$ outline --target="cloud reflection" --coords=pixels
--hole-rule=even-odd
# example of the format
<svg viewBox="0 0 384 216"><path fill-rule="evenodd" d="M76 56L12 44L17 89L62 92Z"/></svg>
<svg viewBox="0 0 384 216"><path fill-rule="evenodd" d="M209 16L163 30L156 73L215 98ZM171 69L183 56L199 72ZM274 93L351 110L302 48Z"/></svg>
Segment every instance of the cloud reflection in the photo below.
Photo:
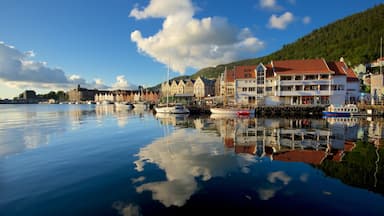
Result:
<svg viewBox="0 0 384 216"><path fill-rule="evenodd" d="M117 202L113 203L113 208L117 210L120 215L127 216L141 216L142 214L140 212L140 207L134 204L126 204L122 202L118 201L120 202Z"/></svg>
<svg viewBox="0 0 384 216"><path fill-rule="evenodd" d="M166 206L182 206L198 188L196 177L206 181L213 177L224 176L228 173L239 168L239 161L225 150L225 148L220 137L214 136L211 134L200 133L196 130L182 129L177 129L171 134L155 141L151 144L141 149L138 154L139 158L135 163L137 171L144 171L146 163L154 163L166 173L166 180L156 182L146 183L136 188L137 192L150 191L153 193L153 199L158 200Z"/></svg>

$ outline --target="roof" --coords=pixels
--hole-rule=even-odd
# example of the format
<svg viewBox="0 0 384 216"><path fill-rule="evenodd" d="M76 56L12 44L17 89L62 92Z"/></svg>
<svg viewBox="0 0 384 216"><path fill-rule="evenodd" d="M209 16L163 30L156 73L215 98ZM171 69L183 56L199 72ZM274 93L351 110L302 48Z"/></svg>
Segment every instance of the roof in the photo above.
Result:
<svg viewBox="0 0 384 216"><path fill-rule="evenodd" d="M246 79L251 78L255 79L255 72L256 66L254 65L248 65L243 66L236 66L232 69L231 70L227 70L226 77L226 81L229 82L234 82L235 79Z"/></svg>
<svg viewBox="0 0 384 216"><path fill-rule="evenodd" d="M272 61L270 65L267 65L267 68L271 68L274 72L281 75L284 74L309 74L332 73L332 72L328 66L324 59L303 59L301 60L288 60Z"/></svg>
<svg viewBox="0 0 384 216"><path fill-rule="evenodd" d="M350 68L344 63L346 62L328 62L329 68L335 72L335 75L342 75L347 76L347 82L359 81L358 78L351 68Z"/></svg>

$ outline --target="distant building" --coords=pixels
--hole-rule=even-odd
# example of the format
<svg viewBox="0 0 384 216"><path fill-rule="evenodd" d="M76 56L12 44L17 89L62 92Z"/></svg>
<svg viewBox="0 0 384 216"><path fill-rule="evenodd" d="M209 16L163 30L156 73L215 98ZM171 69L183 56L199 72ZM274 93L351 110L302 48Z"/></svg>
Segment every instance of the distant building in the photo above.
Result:
<svg viewBox="0 0 384 216"><path fill-rule="evenodd" d="M20 99L22 99L28 101L37 100L36 92L32 90L27 90L23 92Z"/></svg>
<svg viewBox="0 0 384 216"><path fill-rule="evenodd" d="M95 94L99 91L95 89L94 90L90 90L85 88L81 88L79 84L76 88L69 91L68 92L69 101L73 102L88 101L94 100Z"/></svg>
<svg viewBox="0 0 384 216"><path fill-rule="evenodd" d="M101 102L105 101L116 102L129 102L133 103L139 101L143 101L153 103L157 103L159 99L159 92L155 91L147 91L146 89L143 89L139 90L111 90L113 91L105 90L99 91L95 94L94 99L95 102Z"/></svg>

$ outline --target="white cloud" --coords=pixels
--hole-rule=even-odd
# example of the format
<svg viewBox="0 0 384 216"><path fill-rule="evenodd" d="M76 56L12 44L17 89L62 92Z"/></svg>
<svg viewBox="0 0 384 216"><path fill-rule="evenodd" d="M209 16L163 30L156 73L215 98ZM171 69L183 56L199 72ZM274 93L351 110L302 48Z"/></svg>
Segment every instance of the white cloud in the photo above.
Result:
<svg viewBox="0 0 384 216"><path fill-rule="evenodd" d="M278 5L276 1L277 0L260 0L259 5L260 3L260 7L264 9L275 10L281 10L283 9L282 6Z"/></svg>
<svg viewBox="0 0 384 216"><path fill-rule="evenodd" d="M311 17L307 16L305 16L302 20L303 23L305 24L309 24L311 21Z"/></svg>
<svg viewBox="0 0 384 216"><path fill-rule="evenodd" d="M29 60L28 58L33 57L34 53L30 51L23 53L11 46L1 43L0 46L0 78L6 81L23 82L53 83L68 83L68 80L63 71L59 69L53 68L48 67L45 62L38 62Z"/></svg>
<svg viewBox="0 0 384 216"><path fill-rule="evenodd" d="M293 22L294 18L293 14L289 12L285 12L284 14L279 17L280 16L274 15L273 15L270 17L268 26L271 28L281 29L285 29L289 23Z"/></svg>
<svg viewBox="0 0 384 216"><path fill-rule="evenodd" d="M137 89L137 86L134 85L130 83L126 80L124 75L120 75L116 77L116 81L113 85L112 83L112 89L131 90L136 89Z"/></svg>
<svg viewBox="0 0 384 216"><path fill-rule="evenodd" d="M36 89L63 90L65 91L76 87L79 83L82 87L94 89L108 89L111 87L104 85L102 79L97 79L93 82L88 82L79 75L75 74L68 76L62 69L49 67L46 62L37 62L32 59L36 55L34 51L21 52L13 46L8 45L1 41L0 42L0 80L3 81L6 86L16 89ZM120 85L124 84L124 80L120 80ZM125 83L127 87L135 85Z"/></svg>
<svg viewBox="0 0 384 216"><path fill-rule="evenodd" d="M142 10L136 7L130 12L130 16L139 19L143 19L152 17L157 18L165 18L161 30L155 34L144 38L140 30L136 30L131 33L131 40L137 44L138 51L155 59L157 61L169 65L172 70L182 73L189 67L197 69L205 67L233 61L239 59L251 57L264 46L263 42L253 36L248 28L240 29L230 25L226 19L221 17L208 17L200 19L192 18L196 11L190 0L151 0L148 6Z"/></svg>

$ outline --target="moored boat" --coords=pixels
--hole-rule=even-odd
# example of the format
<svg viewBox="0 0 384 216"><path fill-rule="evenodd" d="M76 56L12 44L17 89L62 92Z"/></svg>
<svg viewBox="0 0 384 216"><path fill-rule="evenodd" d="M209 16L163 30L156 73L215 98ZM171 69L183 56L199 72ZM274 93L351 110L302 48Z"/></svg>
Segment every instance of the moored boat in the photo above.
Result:
<svg viewBox="0 0 384 216"><path fill-rule="evenodd" d="M183 114L188 113L190 112L188 108L181 104L177 104L173 106L167 106L169 105L162 107L155 107L155 111L158 113L162 113L179 114Z"/></svg>
<svg viewBox="0 0 384 216"><path fill-rule="evenodd" d="M130 109L129 110L133 108L133 105L131 103L127 102L116 102L115 104L116 108L126 109Z"/></svg>
<svg viewBox="0 0 384 216"><path fill-rule="evenodd" d="M323 115L327 117L348 117L352 116L361 115L361 113L358 108L355 104L337 105L330 104L323 112Z"/></svg>

